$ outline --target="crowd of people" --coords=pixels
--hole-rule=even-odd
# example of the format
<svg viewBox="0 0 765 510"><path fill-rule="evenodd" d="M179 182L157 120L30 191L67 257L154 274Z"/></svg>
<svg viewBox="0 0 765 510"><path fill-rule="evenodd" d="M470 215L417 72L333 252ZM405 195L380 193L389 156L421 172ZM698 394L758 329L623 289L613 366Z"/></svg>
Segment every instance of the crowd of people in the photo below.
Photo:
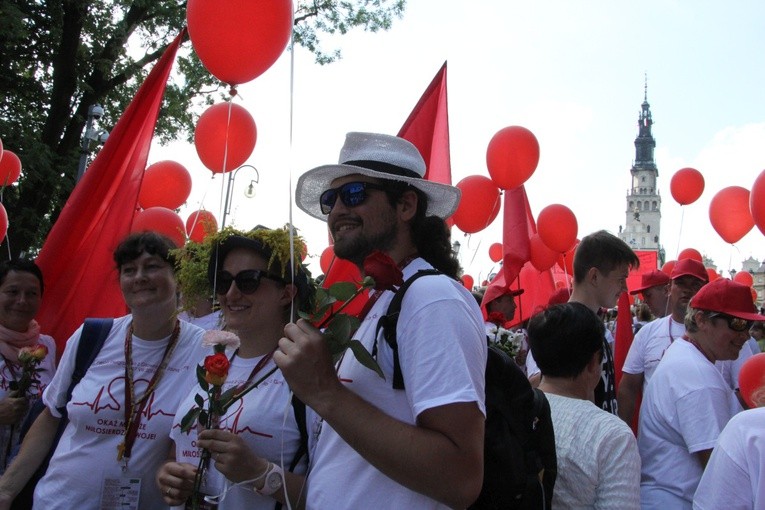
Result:
<svg viewBox="0 0 765 510"><path fill-rule="evenodd" d="M299 177L294 201L304 212L328 224L336 255L362 268L370 255L382 253L396 284L375 286L352 328L354 350L338 356L329 349L325 332L307 320L316 301L315 288L298 255L306 248L292 229L223 230L189 253L153 231L131 234L113 252L128 315L85 324L70 337L57 365L54 340L42 334L34 319L43 296L43 275L32 261L16 260L0 264L0 508L81 509L241 508L406 509L470 508L481 494L484 471L485 370L489 343L501 341L531 383L547 396L554 431L557 469L551 508L678 509L765 508L765 373L750 410L738 393L738 375L746 360L762 350L764 317L755 310L749 288L723 278L710 283L704 265L688 258L678 262L669 276L659 271L645 273L638 289L627 289L627 275L639 266L639 258L622 240L602 230L583 237L574 256L572 289L562 289L520 329L507 328L523 290L497 277L483 292L472 295L463 285L445 221L456 209L461 195L456 187L424 180L426 165L414 145L398 137L370 133L348 133L337 163L313 168ZM635 336L620 375L614 360L614 339L600 314L628 291L641 296ZM414 280L404 295L395 323L395 344L384 340L378 324L391 304L396 287L423 271L430 276ZM32 373L24 368L31 351L36 355ZM383 377L374 371L359 350L365 350ZM31 504L18 496L31 488L34 492ZM32 374L32 385L18 385L24 375ZM222 379L213 363L226 367Z"/></svg>

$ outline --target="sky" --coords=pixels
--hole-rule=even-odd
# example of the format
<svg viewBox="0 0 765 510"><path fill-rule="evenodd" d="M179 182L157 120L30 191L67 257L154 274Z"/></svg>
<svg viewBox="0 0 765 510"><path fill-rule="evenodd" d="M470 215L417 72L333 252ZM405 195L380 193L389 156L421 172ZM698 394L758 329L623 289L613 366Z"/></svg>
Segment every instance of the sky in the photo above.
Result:
<svg viewBox="0 0 765 510"><path fill-rule="evenodd" d="M662 206L661 240L668 261L689 246L711 258L726 277L729 268L740 270L744 258L765 259L765 239L757 227L734 245L727 244L712 228L708 213L710 200L722 188L735 185L749 189L765 166L765 31L765 3L753 0L732 2L653 0L638 2L612 2L604 0L549 0L545 2L409 0L403 18L395 20L390 31L373 34L355 30L345 35L324 38L324 48L342 50L342 60L320 67L303 47L286 53L264 74L240 88L235 101L252 113L258 128L258 141L248 163L258 168L255 198L245 198L244 191L256 173L247 167L236 173L231 211L225 223L247 230L260 223L274 228L292 221L308 242L310 269L318 275L318 257L327 245L326 225L293 207L292 190L300 174L319 165L336 162L347 131L397 132L436 73L447 60L452 176L454 183L470 175L488 175L485 150L492 136L505 126L520 125L530 129L540 142L540 164L525 185L533 214L554 202L568 206L578 218L578 238L601 228L616 233L626 220L626 198L635 151L634 141L647 76L647 94L654 120L655 155ZM214 212L220 224L224 180L203 167L192 144L177 142L167 146L154 145L148 163L171 158L185 165L194 179L192 194L180 214L183 219L200 207ZM465 271L479 283L495 268L488 255L489 245L502 240L501 215L485 230L467 237L455 227L451 236L462 244L460 258ZM681 207L670 195L670 179L678 169L689 166L698 169L705 178L705 191L697 202Z"/></svg>

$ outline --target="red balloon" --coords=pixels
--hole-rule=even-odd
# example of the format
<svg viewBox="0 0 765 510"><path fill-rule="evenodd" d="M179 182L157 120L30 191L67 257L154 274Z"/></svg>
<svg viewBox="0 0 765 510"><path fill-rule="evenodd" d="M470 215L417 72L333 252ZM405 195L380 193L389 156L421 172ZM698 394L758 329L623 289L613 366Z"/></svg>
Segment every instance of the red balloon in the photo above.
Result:
<svg viewBox="0 0 765 510"><path fill-rule="evenodd" d="M452 218L456 226L465 233L475 233L481 231L492 223L499 213L501 204L499 191L491 179L478 175L465 177L455 185L461 190L462 194L459 205Z"/></svg>
<svg viewBox="0 0 765 510"><path fill-rule="evenodd" d="M136 215L133 221L131 232L153 231L164 235L171 239L178 247L182 247L185 243L185 233L184 224L180 217L172 210L162 207L152 207L141 211Z"/></svg>
<svg viewBox="0 0 765 510"><path fill-rule="evenodd" d="M560 253L558 260L558 264L561 268L565 270L566 274L572 277L574 272L573 264L576 248L579 242L579 239L575 239L575 244L568 250L564 253Z"/></svg>
<svg viewBox="0 0 765 510"><path fill-rule="evenodd" d="M503 257L503 245L500 243L493 243L489 249L489 255L490 259L494 262L499 262Z"/></svg>
<svg viewBox="0 0 765 510"><path fill-rule="evenodd" d="M756 304L756 303L758 296L757 291L752 287L750 287L752 298L753 303Z"/></svg>
<svg viewBox="0 0 765 510"><path fill-rule="evenodd" d="M702 174L698 170L688 167L678 170L671 179L670 186L671 193L674 199L681 205L687 205L696 201L702 194L705 186L705 182Z"/></svg>
<svg viewBox="0 0 765 510"><path fill-rule="evenodd" d="M21 172L22 167L21 162L17 155L13 152L9 150L2 150L2 157L0 160L0 186L7 186L17 182Z"/></svg>
<svg viewBox="0 0 765 510"><path fill-rule="evenodd" d="M179 163L165 160L157 162L146 168L138 198L141 208L146 209L157 206L175 210L185 203L191 193L192 179L187 169Z"/></svg>
<svg viewBox="0 0 765 510"><path fill-rule="evenodd" d="M553 204L544 208L539 214L537 222L537 227L539 236L545 244L551 249L559 253L564 253L573 247L576 241L576 237L578 232L578 224L574 213L566 206L559 204Z"/></svg>
<svg viewBox="0 0 765 510"><path fill-rule="evenodd" d="M703 258L700 252L693 248L687 248L683 250L678 254L677 260L690 259L696 260L703 263Z"/></svg>
<svg viewBox="0 0 765 510"><path fill-rule="evenodd" d="M750 408L765 406L765 353L759 353L751 357L744 362L739 373L739 390L742 397Z"/></svg>
<svg viewBox="0 0 765 510"><path fill-rule="evenodd" d="M461 278L463 284L465 288L471 291L472 291L474 283L474 281L473 277L467 274L463 274Z"/></svg>
<svg viewBox="0 0 765 510"><path fill-rule="evenodd" d="M229 102L212 105L200 116L195 129L194 142L199 158L206 167L216 173L226 172L237 168L246 162L252 153L257 139L257 130L256 125L252 117L246 109L239 105Z"/></svg>
<svg viewBox="0 0 765 510"><path fill-rule="evenodd" d="M752 217L759 230L765 235L765 170L763 170L756 179L751 190L749 204Z"/></svg>
<svg viewBox="0 0 765 510"><path fill-rule="evenodd" d="M521 126L510 126L500 130L492 137L487 149L487 165L489 173L496 186L503 189L511 189L522 185L534 172L538 164L540 153L539 143L531 131Z"/></svg>
<svg viewBox="0 0 765 510"><path fill-rule="evenodd" d="M333 246L329 245L322 253L320 257L320 268L325 275L329 274L330 269L333 268L333 271L342 271L342 274L347 274L352 271L354 267L353 263L335 256Z"/></svg>
<svg viewBox="0 0 765 510"><path fill-rule="evenodd" d="M733 276L732 280L747 286L750 287L753 285L753 276L747 271L739 271Z"/></svg>
<svg viewBox="0 0 765 510"><path fill-rule="evenodd" d="M736 243L750 231L755 224L749 209L750 195L749 191L739 186L730 186L721 190L712 198L709 208L709 215L712 226L722 239L731 244Z"/></svg>
<svg viewBox="0 0 765 510"><path fill-rule="evenodd" d="M666 263L662 266L661 271L668 275L671 275L673 269L677 261L675 260L671 260L666 262L664 262Z"/></svg>
<svg viewBox="0 0 765 510"><path fill-rule="evenodd" d="M706 269L708 276L708 281L711 282L719 278L720 278L720 276L716 269L707 267Z"/></svg>
<svg viewBox="0 0 765 510"><path fill-rule="evenodd" d="M6 237L9 222L6 210L2 203L0 203L0 242Z"/></svg>
<svg viewBox="0 0 765 510"><path fill-rule="evenodd" d="M215 76L222 81L229 84L240 84L253 80L273 65L285 49L291 35L293 6L291 0L188 0L187 5L187 21L189 36L195 51L206 68Z"/></svg>
<svg viewBox="0 0 765 510"><path fill-rule="evenodd" d="M216 233L218 228L217 220L211 212L204 210L199 210L191 213L188 217L185 224L186 232L190 240L199 243L203 242L207 237Z"/></svg>
<svg viewBox="0 0 765 510"><path fill-rule="evenodd" d="M530 238L530 260L533 266L540 272L550 269L555 264L559 257L559 254L548 247L541 239L538 234L533 234Z"/></svg>

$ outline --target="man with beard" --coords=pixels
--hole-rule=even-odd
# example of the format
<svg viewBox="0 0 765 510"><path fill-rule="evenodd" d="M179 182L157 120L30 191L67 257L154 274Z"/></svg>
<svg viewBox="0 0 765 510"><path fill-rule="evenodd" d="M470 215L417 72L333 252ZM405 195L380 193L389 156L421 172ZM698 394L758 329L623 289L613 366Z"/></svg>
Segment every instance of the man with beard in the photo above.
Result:
<svg viewBox="0 0 765 510"><path fill-rule="evenodd" d="M424 509L465 508L477 498L482 486L484 422L484 372L486 364L486 338L481 313L474 298L456 279L460 267L451 250L445 221L456 208L461 194L457 188L424 180L425 164L415 146L399 137L367 133L349 133L337 164L318 167L301 175L296 188L296 205L310 215L327 222L334 241L335 254L363 268L364 259L379 250L401 268L405 280L420 270L435 268L445 274L418 278L405 293L397 323L398 359L406 390L392 388L395 354L377 330L378 319L385 314L394 293L390 291L376 291L371 297L372 305L353 336L375 355L386 379L360 364L350 352L334 367L322 335L305 320L288 325L273 357L296 395L320 416L309 430L320 430L313 454L306 499L308 508L326 509L391 508Z"/></svg>
<svg viewBox="0 0 765 510"><path fill-rule="evenodd" d="M652 321L640 329L634 339L623 366L623 374L618 391L618 404L619 416L629 424L632 424L637 396L646 389L649 380L667 348L685 333L684 317L690 300L708 280L708 273L702 263L692 259L682 259L675 264L670 276L669 305L671 315Z"/></svg>

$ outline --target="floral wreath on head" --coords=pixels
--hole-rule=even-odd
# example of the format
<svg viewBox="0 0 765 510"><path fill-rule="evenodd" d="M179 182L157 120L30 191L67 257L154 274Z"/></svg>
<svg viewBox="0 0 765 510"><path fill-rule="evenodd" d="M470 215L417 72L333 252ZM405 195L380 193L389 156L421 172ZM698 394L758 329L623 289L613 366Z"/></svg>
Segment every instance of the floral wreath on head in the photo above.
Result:
<svg viewBox="0 0 765 510"><path fill-rule="evenodd" d="M311 274L301 262L302 257L307 251L305 242L296 232L296 228L286 225L282 228L272 229L260 226L248 232L244 232L231 227L227 227L213 235L209 236L201 243L189 241L183 248L172 250L176 263L179 288L184 297L184 309L200 299L210 299L213 295L213 289L210 283L209 270L210 259L215 251L231 236L237 236L259 242L270 252L266 266L290 283L295 283L301 296L310 299L310 288ZM290 240L291 234L294 248L294 257L290 260ZM290 266L296 268L290 276Z"/></svg>

